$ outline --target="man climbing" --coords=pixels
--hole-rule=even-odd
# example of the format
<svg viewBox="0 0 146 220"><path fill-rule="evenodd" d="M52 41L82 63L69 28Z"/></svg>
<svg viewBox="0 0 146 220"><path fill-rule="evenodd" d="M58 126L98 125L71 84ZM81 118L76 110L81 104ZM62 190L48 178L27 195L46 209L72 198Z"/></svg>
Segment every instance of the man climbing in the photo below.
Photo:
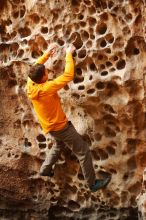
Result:
<svg viewBox="0 0 146 220"><path fill-rule="evenodd" d="M30 71L28 75L27 88L27 94L32 103L37 116L43 130L46 134L50 133L55 139L56 143L50 150L48 155L42 165L40 171L40 175L45 176L52 176L53 174L52 167L56 162L60 154L61 149L64 143L69 147L79 160L82 171L84 176L91 191L96 191L107 186L111 178L109 177L102 179L96 179L91 156L91 153L87 144L76 130L71 122L67 118L65 114L62 109L59 95L56 93L68 83L73 80L74 76L74 63L72 55L76 48L70 44L66 50L66 61L64 73L55 79L48 82L48 71L45 67L44 64L50 56L51 57L55 53L56 47L53 47L52 49L45 53L37 60L35 65L31 67Z"/></svg>

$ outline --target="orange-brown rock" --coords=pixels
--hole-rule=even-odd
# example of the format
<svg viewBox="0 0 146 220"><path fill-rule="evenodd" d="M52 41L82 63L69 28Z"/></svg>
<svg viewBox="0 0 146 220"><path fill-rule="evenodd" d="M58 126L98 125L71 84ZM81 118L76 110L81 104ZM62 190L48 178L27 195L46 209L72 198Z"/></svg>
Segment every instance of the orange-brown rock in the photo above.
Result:
<svg viewBox="0 0 146 220"><path fill-rule="evenodd" d="M49 0L1 0L0 5L0 88L0 206L0 219L10 220L14 219L39 220L48 220L101 219L130 219L134 220L138 219L138 207L141 212L141 218L145 219L145 187L141 196L136 199L142 189L142 178L144 169L146 165L146 57L146 33L145 20L146 4L144 0L80 0ZM60 75L64 68L64 48L71 42L77 47L74 56L76 63L76 76L73 82L60 91L65 112L80 133L90 146L97 176L105 176L105 171L111 173L112 180L107 189L92 194L87 187L82 175L78 161L71 152L65 148L55 168L55 176L51 179L39 176L39 169L42 163L54 142L49 135L45 137L25 93L26 78L30 67L41 54L54 42L58 44L59 48L55 57L47 61L46 66L50 71L50 78Z"/></svg>

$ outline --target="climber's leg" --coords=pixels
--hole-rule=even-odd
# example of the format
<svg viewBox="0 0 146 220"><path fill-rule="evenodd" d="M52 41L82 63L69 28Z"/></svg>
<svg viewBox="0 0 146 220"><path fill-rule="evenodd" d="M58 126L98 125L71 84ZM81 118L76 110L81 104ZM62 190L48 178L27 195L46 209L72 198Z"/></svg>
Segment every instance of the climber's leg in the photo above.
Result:
<svg viewBox="0 0 146 220"><path fill-rule="evenodd" d="M48 153L48 155L47 155L45 160L42 165L40 169L40 175L45 176L51 176L53 175L52 170L52 166L55 164L59 157L61 151L61 147L64 145L63 142L57 139L56 140L56 144L54 145L53 146Z"/></svg>
<svg viewBox="0 0 146 220"><path fill-rule="evenodd" d="M93 166L91 155L91 153L87 144L82 138L80 134L78 133L70 121L68 124L63 130L50 132L51 135L54 136L55 139L58 139L63 140L63 141L73 152L77 157L80 163L85 180L86 179L89 186L89 187L93 185L95 182L95 172Z"/></svg>

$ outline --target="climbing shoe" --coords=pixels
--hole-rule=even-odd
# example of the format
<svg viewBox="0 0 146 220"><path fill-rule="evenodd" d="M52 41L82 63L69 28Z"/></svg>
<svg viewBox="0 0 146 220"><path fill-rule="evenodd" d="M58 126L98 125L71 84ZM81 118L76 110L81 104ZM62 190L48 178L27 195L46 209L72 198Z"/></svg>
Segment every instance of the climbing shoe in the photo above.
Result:
<svg viewBox="0 0 146 220"><path fill-rule="evenodd" d="M110 177L106 177L105 179L97 179L95 180L95 184L90 187L90 189L92 192L96 192L98 190L106 187L110 181L111 180L111 176L108 176Z"/></svg>
<svg viewBox="0 0 146 220"><path fill-rule="evenodd" d="M54 171L52 169L49 171L46 170L48 169L44 169L40 171L40 176L44 176L53 177L54 175Z"/></svg>

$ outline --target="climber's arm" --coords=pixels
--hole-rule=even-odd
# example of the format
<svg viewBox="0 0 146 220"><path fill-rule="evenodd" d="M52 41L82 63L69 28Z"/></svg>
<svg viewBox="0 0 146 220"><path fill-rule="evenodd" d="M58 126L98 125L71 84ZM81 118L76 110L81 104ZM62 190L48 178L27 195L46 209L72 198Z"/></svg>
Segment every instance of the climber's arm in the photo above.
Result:
<svg viewBox="0 0 146 220"><path fill-rule="evenodd" d="M44 91L46 91L50 93L54 93L61 89L62 88L69 82L73 80L74 76L74 63L72 55L73 51L74 53L75 47L72 45L70 45L66 50L66 56L65 61L66 59L65 69L63 74L59 76L55 79L44 84L43 89L44 87Z"/></svg>
<svg viewBox="0 0 146 220"><path fill-rule="evenodd" d="M44 64L48 59L48 58L53 56L56 51L57 46L56 45L52 47L52 48L47 50L44 54L37 59L35 63L38 64Z"/></svg>

